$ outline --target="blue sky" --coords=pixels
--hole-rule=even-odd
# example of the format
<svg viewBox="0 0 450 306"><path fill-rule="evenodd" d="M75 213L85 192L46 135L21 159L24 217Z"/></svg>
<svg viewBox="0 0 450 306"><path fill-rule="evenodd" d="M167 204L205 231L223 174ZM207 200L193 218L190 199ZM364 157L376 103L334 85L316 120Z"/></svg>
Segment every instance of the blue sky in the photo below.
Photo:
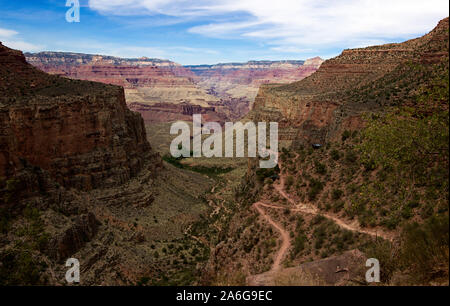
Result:
<svg viewBox="0 0 450 306"><path fill-rule="evenodd" d="M0 0L0 39L5 45L25 51L65 51L111 55L125 57L151 57L169 59L182 64L210 64L222 62L241 62L251 60L305 59L316 56L327 58L337 55L344 49L393 42L399 42L422 35L431 30L440 19L448 16L449 6L446 0L272 0L80 0L80 23L67 23L65 16L67 11L66 0L26 0L20 1Z"/></svg>

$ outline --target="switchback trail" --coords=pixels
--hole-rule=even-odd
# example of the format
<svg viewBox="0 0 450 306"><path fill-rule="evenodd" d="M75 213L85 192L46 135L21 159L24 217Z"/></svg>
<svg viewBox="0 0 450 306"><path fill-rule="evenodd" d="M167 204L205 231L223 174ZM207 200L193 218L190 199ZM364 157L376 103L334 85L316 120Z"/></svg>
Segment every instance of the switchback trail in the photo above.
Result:
<svg viewBox="0 0 450 306"><path fill-rule="evenodd" d="M253 284L257 284L267 277L272 277L275 273L281 269L281 263L285 256L291 245L291 240L289 234L283 227L283 226L276 222L264 211L263 207L275 209L288 209L292 212L297 212L315 215L320 215L332 221L342 228L354 232L366 234L375 237L380 237L386 240L392 241L394 236L380 230L362 229L357 220L351 223L346 222L338 217L325 212L321 212L318 208L314 206L296 202L284 189L284 183L285 179L284 175L280 175L280 184L274 184L274 189L294 207L281 206L274 204L268 204L260 201L253 204L253 206L266 221L280 233L282 240L281 246L275 256L273 264L270 271L249 277L247 281Z"/></svg>
<svg viewBox="0 0 450 306"><path fill-rule="evenodd" d="M360 226L358 221L356 219L351 223L341 219L337 216L335 216L326 212L322 212L315 206L302 203L297 203L289 194L285 192L284 187L284 176L281 176L280 181L281 179L281 184L274 184L274 187L282 197L286 199L288 202L294 206L294 208L288 208L292 211L300 212L305 213L316 215L321 215L326 218L333 221L339 226L347 230L351 231L365 234L369 235L373 237L380 237L386 240L393 241L393 235L385 232L381 230L368 229L364 229ZM270 205L270 207L274 208L283 209L287 208L274 205Z"/></svg>
<svg viewBox="0 0 450 306"><path fill-rule="evenodd" d="M280 225L273 220L260 206L268 206L261 202L257 202L253 204L253 205L259 213L259 214L265 218L268 223L272 225L276 230L280 232L282 239L282 244L274 259L273 265L272 266L271 271L276 271L280 270L282 261L291 244L289 235L285 229Z"/></svg>

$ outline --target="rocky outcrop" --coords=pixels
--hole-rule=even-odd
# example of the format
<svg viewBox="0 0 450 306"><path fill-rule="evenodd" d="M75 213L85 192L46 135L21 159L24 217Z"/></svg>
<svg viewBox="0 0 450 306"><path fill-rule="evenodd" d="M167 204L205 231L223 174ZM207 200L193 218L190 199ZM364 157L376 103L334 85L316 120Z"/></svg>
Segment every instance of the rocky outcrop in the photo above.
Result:
<svg viewBox="0 0 450 306"><path fill-rule="evenodd" d="M63 186L86 190L123 183L139 172L145 161L154 156L146 139L144 124L139 114L130 111L126 106L123 88L98 83L66 79L56 76L49 75L36 69L27 63L22 53L0 45L0 136L0 176L8 178L17 175L25 166L37 166L48 172L53 179Z"/></svg>
<svg viewBox="0 0 450 306"><path fill-rule="evenodd" d="M224 122L227 117L216 111L216 107L204 107L196 105L192 105L187 103L177 104L163 103L159 103L151 105L144 104L135 102L130 104L129 108L134 111L139 112L143 117L146 122L168 122L180 120L188 121L192 121L192 115L197 114L202 114L206 121Z"/></svg>
<svg viewBox="0 0 450 306"><path fill-rule="evenodd" d="M79 66L100 64L116 66L119 65L132 66L136 66L140 67L144 66L157 67L169 67L176 71L177 69L184 69L178 64L167 60L143 57L139 58L122 58L110 56L65 52L42 52L38 53L26 53L24 54L28 62L33 65L45 69L50 69L53 67L60 67L65 66L69 69L74 66Z"/></svg>
<svg viewBox="0 0 450 306"><path fill-rule="evenodd" d="M281 129L280 136L289 145L299 145L307 143L322 143L334 138L344 128L356 129L361 127L362 121L360 117L363 112L381 110L387 106L394 105L405 99L419 87L419 79L411 77L412 81L400 84L398 80L407 79L404 73L409 73L408 67L417 63L439 63L448 53L448 18L440 22L438 26L430 33L422 37L397 44L390 44L365 48L344 50L341 55L324 62L316 72L303 80L286 85L273 85L261 86L252 111L249 116L255 120L279 121ZM400 99L400 94L406 98Z"/></svg>
<svg viewBox="0 0 450 306"><path fill-rule="evenodd" d="M315 285L330 286L347 286L365 284L365 265L367 257L358 249L347 251L340 255L330 257L320 260L308 262L295 267L285 268L280 271L271 271L257 275L248 277L247 282L248 286L311 286Z"/></svg>
<svg viewBox="0 0 450 306"><path fill-rule="evenodd" d="M53 237L48 246L48 253L50 257L58 261L65 260L84 246L84 244L92 239L98 231L99 223L93 213L88 213L75 218L77 219L64 231L61 231L59 235Z"/></svg>

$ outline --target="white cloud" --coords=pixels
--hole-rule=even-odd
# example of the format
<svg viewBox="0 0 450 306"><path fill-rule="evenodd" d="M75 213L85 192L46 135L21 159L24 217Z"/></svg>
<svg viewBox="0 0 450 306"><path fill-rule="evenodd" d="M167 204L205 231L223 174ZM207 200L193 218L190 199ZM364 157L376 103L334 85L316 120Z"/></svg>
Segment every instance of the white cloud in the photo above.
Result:
<svg viewBox="0 0 450 306"><path fill-rule="evenodd" d="M216 55L221 53L215 50L206 48L195 48L187 46L164 46L155 47L132 45L128 45L84 39L82 40L59 40L55 42L52 48L52 51L66 52L74 52L106 55L127 58L136 58L143 57L165 59L174 61L178 58L182 58L186 56L199 56Z"/></svg>
<svg viewBox="0 0 450 306"><path fill-rule="evenodd" d="M290 46L286 46L284 47L274 47L270 48L270 50L282 53L312 53L316 50L312 49L303 49L295 47Z"/></svg>
<svg viewBox="0 0 450 306"><path fill-rule="evenodd" d="M4 38L11 37L18 34L18 32L12 30L4 29L0 28L0 38Z"/></svg>
<svg viewBox="0 0 450 306"><path fill-rule="evenodd" d="M41 51L43 48L43 46L31 44L21 40L17 38L17 37L19 33L13 30L6 29L0 28L0 41L6 46L10 48L19 50L27 52L32 52Z"/></svg>
<svg viewBox="0 0 450 306"><path fill-rule="evenodd" d="M3 43L6 46L12 49L14 49L26 52L35 52L42 51L44 47L41 45L36 45L22 41L8 40L3 41Z"/></svg>
<svg viewBox="0 0 450 306"><path fill-rule="evenodd" d="M216 38L239 38L256 40L272 45L276 48L297 48L297 49L365 46L372 43L381 43L392 40L401 40L426 33L436 25L437 21L447 16L449 8L448 0L339 0L282 0L272 1L250 0L95 0L89 0L89 7L103 14L118 15L145 15L162 14L181 18L188 16L203 24L190 28L189 32ZM214 16L221 16L220 22L212 21ZM236 16L245 16L238 19Z"/></svg>

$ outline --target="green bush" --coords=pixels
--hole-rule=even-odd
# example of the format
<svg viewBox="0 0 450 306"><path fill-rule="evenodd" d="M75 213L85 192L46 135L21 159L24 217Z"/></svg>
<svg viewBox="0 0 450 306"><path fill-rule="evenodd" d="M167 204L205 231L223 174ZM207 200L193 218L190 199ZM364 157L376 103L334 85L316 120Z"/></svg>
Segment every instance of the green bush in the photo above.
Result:
<svg viewBox="0 0 450 306"><path fill-rule="evenodd" d="M325 175L326 173L326 166L323 164L317 161L315 161L315 168L317 173L321 175Z"/></svg>
<svg viewBox="0 0 450 306"><path fill-rule="evenodd" d="M393 274L398 268L398 261L395 255L394 249L390 242L383 240L378 240L373 242L366 246L364 250L367 257L370 258L375 258L379 260L380 266L380 281L383 283L388 283L390 280Z"/></svg>
<svg viewBox="0 0 450 306"><path fill-rule="evenodd" d="M285 183L287 188L291 187L293 185L294 181L294 180L293 176L288 176L286 179Z"/></svg>
<svg viewBox="0 0 450 306"><path fill-rule="evenodd" d="M7 233L9 228L12 217L9 211L5 208L0 208L0 233Z"/></svg>
<svg viewBox="0 0 450 306"><path fill-rule="evenodd" d="M442 215L438 216L434 216L427 220L424 224L412 223L405 226L402 232L401 260L404 266L411 270L411 275L416 282L422 283L438 277L448 278L449 246L449 220L448 215Z"/></svg>
<svg viewBox="0 0 450 306"><path fill-rule="evenodd" d="M309 188L308 195L310 201L314 201L319 193L323 190L324 186L324 184L320 181L313 178L312 177L309 184Z"/></svg>
<svg viewBox="0 0 450 306"><path fill-rule="evenodd" d="M343 191L339 189L333 189L331 195L332 195L332 199L334 200L338 200L342 197L343 193Z"/></svg>
<svg viewBox="0 0 450 306"><path fill-rule="evenodd" d="M339 151L338 151L335 149L334 148L331 152L331 155L332 159L336 161L340 159L340 155Z"/></svg>
<svg viewBox="0 0 450 306"><path fill-rule="evenodd" d="M342 139L343 143L345 141L350 137L351 137L352 134L351 133L349 130L345 130L342 134Z"/></svg>
<svg viewBox="0 0 450 306"><path fill-rule="evenodd" d="M24 248L20 250L10 250L0 254L0 262L2 263L0 266L0 285L5 286L41 285L45 284L45 280L41 280L40 275L40 271L42 267L41 263L34 259L30 251Z"/></svg>
<svg viewBox="0 0 450 306"><path fill-rule="evenodd" d="M356 162L358 157L357 158L357 154L354 151L350 150L346 152L345 158L346 162L350 163L354 163Z"/></svg>
<svg viewBox="0 0 450 306"><path fill-rule="evenodd" d="M295 238L294 243L294 254L297 254L304 250L305 246L306 241L307 243L307 238L305 234L303 233L301 233Z"/></svg>
<svg viewBox="0 0 450 306"><path fill-rule="evenodd" d="M260 182L264 182L265 179L279 174L280 173L280 169L278 165L274 168L269 168L271 169L265 168L260 168L256 170L256 174L258 179Z"/></svg>

